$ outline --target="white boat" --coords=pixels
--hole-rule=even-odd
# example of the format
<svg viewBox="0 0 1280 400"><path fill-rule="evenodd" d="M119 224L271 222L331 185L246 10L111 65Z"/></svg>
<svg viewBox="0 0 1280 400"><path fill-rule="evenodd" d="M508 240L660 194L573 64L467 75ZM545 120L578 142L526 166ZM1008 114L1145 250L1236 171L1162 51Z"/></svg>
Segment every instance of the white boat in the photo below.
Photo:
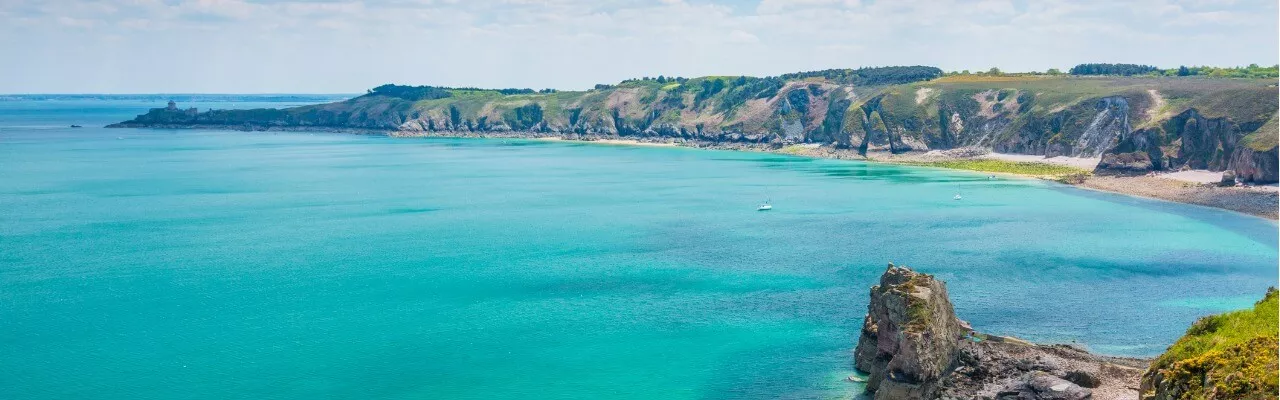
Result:
<svg viewBox="0 0 1280 400"><path fill-rule="evenodd" d="M772 205L767 202L761 204L757 207L757 211L767 211L773 209Z"/></svg>
<svg viewBox="0 0 1280 400"><path fill-rule="evenodd" d="M953 198L955 200L961 200L962 198L963 197L959 194L955 194Z"/></svg>

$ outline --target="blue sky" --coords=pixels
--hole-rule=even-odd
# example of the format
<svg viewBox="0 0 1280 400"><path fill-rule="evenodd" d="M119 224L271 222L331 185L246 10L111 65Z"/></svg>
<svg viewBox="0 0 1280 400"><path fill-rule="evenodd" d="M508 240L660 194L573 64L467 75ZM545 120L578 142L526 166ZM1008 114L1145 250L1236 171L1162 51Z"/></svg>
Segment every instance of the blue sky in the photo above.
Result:
<svg viewBox="0 0 1280 400"><path fill-rule="evenodd" d="M1009 71L1064 69L1082 62L1131 62L1162 66L1274 64L1278 61L1277 6L1274 0L615 0L111 0L0 0L0 93L315 93L358 92L381 83L579 89L639 76L770 75L804 70L886 65L933 65L948 70L984 70L993 66Z"/></svg>

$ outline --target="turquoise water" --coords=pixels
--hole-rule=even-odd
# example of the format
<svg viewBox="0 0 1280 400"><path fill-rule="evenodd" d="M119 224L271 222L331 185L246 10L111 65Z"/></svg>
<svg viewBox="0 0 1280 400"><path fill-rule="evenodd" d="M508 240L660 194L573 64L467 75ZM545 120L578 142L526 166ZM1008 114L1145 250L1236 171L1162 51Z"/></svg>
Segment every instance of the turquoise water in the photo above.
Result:
<svg viewBox="0 0 1280 400"><path fill-rule="evenodd" d="M0 102L0 394L1 399L305 399L328 398L451 399L805 399L852 398L861 388L845 381L870 287L890 260L945 278L960 315L980 330L1048 342L1077 342L1107 354L1151 356L1165 349L1197 316L1247 306L1277 280L1277 226L1272 222L1222 211L1086 191L1030 180L996 180L971 173L748 153L513 140L411 139L325 134L104 129L96 127L143 112L154 104L128 101ZM763 198L772 198L775 211L753 211ZM261 106L257 103L226 103L219 108ZM958 187L965 200L951 200Z"/></svg>

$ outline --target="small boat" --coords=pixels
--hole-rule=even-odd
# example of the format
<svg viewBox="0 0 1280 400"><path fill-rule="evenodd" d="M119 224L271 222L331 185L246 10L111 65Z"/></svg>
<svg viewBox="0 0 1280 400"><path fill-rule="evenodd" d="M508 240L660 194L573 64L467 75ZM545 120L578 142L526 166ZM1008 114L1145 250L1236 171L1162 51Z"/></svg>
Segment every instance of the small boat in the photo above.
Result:
<svg viewBox="0 0 1280 400"><path fill-rule="evenodd" d="M757 211L767 211L772 209L773 208L771 204L770 205L767 201L757 206Z"/></svg>
<svg viewBox="0 0 1280 400"><path fill-rule="evenodd" d="M73 124L69 126L72 128L82 128L82 126L81 125L77 125Z"/></svg>
<svg viewBox="0 0 1280 400"><path fill-rule="evenodd" d="M961 200L962 198L962 196L958 193L954 195L953 199L956 200Z"/></svg>

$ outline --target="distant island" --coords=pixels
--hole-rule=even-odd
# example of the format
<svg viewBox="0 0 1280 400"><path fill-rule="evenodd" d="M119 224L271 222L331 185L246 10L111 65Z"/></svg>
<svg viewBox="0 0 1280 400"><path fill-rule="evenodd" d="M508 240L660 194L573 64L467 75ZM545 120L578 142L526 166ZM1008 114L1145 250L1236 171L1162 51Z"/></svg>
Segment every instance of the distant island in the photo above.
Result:
<svg viewBox="0 0 1280 400"><path fill-rule="evenodd" d="M1141 191L1128 181L1119 184L1104 177L1132 177L1183 170L1214 171L1214 185L1268 184L1280 181L1277 112L1277 67L1183 67L1167 69L1131 64L1081 64L1064 73L1054 69L1043 73L951 72L928 66L909 66L822 70L767 77L728 76L639 78L583 91L384 85L345 101L283 109L207 110L160 108L109 127L210 128L253 130L327 130L407 136L507 137L551 137L575 140L618 139L709 147L762 150L838 158L867 159L1031 175L1044 175L1097 188L1226 208L1275 218L1275 192L1185 190L1146 179ZM990 153L1079 159L1088 164L1048 169L986 157Z"/></svg>

